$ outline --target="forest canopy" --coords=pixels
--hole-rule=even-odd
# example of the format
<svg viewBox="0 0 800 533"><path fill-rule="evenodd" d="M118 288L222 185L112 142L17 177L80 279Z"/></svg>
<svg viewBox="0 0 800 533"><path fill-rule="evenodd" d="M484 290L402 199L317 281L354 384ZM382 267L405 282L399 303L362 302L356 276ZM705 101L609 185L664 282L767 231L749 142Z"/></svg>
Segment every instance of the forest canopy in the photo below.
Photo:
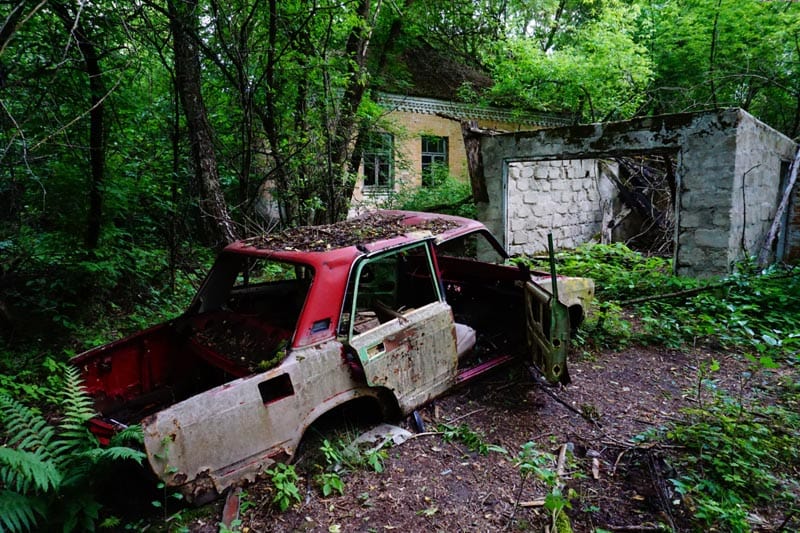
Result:
<svg viewBox="0 0 800 533"><path fill-rule="evenodd" d="M580 123L733 106L741 107L791 137L800 135L800 4L791 1L679 0L405 0L397 3L378 0L235 0L41 1L19 0L1 3L0 25L0 326L5 340L36 337L53 326L59 334L86 336L79 325L100 310L164 309L205 265L210 251L234 239L275 227L336 221L346 217L366 134L386 126L385 111L375 103L378 90L414 90L407 58L424 48L474 74L454 91L463 102L563 114Z"/></svg>

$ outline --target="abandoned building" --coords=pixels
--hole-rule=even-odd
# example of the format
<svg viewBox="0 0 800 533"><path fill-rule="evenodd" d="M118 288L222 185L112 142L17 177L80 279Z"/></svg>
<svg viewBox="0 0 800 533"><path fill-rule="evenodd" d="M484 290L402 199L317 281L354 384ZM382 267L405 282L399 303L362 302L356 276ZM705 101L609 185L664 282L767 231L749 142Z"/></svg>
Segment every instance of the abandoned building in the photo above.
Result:
<svg viewBox="0 0 800 533"><path fill-rule="evenodd" d="M560 127L504 134L469 134L476 141L471 176L479 217L502 241L511 253L536 253L547 249L547 234L552 232L557 248L570 248L588 241L643 241L652 251L673 256L676 274L702 277L729 273L737 261L757 255L768 233L786 186L790 165L795 156L797 144L739 108L725 110L640 118L622 122ZM783 228L772 252L774 260L794 261L800 256L800 199L795 186L794 196L780 222Z"/></svg>

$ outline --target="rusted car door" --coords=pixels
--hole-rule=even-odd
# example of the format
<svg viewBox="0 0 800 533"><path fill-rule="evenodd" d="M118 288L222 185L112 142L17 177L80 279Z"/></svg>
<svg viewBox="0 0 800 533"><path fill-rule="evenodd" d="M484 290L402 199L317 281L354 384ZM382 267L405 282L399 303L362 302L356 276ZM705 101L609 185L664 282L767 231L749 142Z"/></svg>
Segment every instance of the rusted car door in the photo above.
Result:
<svg viewBox="0 0 800 533"><path fill-rule="evenodd" d="M536 283L526 281L525 288L526 339L529 348L532 353L534 362L549 382L566 384L570 382L566 361L569 342L570 324L568 308L549 292Z"/></svg>
<svg viewBox="0 0 800 533"><path fill-rule="evenodd" d="M358 264L353 274L343 320L348 326L348 345L360 362L368 384L374 387L384 387L392 391L402 412L407 414L417 407L443 392L453 385L457 369L457 358L453 319L450 307L444 302L435 272L430 245L424 242L366 258Z"/></svg>

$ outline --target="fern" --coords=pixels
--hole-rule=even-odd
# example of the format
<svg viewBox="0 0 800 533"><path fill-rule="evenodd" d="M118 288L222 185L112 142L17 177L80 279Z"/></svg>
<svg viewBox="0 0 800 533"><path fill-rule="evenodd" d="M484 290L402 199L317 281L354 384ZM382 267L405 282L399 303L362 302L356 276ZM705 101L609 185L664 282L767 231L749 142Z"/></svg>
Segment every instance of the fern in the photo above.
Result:
<svg viewBox="0 0 800 533"><path fill-rule="evenodd" d="M27 451L11 448L0 448L0 464L2 468L0 472L0 480L4 486L19 493L40 493L56 489L61 483L61 475L52 462L42 460L37 454Z"/></svg>
<svg viewBox="0 0 800 533"><path fill-rule="evenodd" d="M86 424L96 413L91 399L86 393L77 370L69 366L65 371L64 386L62 390L61 406L63 410L63 417L58 427L58 437L54 443L54 452L57 462L63 461L68 462L78 459L81 454L91 448L96 448L98 444L95 438L88 429Z"/></svg>
<svg viewBox="0 0 800 533"><path fill-rule="evenodd" d="M44 502L39 497L29 496L8 490L0 490L0 532L9 531L25 531L33 529L36 525L39 517L44 517L46 508Z"/></svg>
<svg viewBox="0 0 800 533"><path fill-rule="evenodd" d="M133 425L128 427L127 427L112 437L110 441L110 446L120 446L125 443L129 443L143 445L144 443L144 436L142 428L140 425Z"/></svg>
<svg viewBox="0 0 800 533"><path fill-rule="evenodd" d="M83 387L78 370L67 366L58 402L63 415L55 427L37 411L5 396L0 396L0 411L5 447L0 447L0 484L4 487L0 492L0 533L26 531L46 525L60 525L63 531L93 531L100 507L91 490L98 471L110 463L122 460L134 460L141 464L145 456L142 452L122 445L124 441L142 442L142 429L136 426L127 429L115 438L111 447L102 448L85 423L95 415L92 401Z"/></svg>
<svg viewBox="0 0 800 533"><path fill-rule="evenodd" d="M4 427L8 437L7 446L18 449L32 451L38 455L41 459L46 460L50 458L50 443L53 437L55 430L42 415L30 408L6 396L0 396L0 410Z"/></svg>

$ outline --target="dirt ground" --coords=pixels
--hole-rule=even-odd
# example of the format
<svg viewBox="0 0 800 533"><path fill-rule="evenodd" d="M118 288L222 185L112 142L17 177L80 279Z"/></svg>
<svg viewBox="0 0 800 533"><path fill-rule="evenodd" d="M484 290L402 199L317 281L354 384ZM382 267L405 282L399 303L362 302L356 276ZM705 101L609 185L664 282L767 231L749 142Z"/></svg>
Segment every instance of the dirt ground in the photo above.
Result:
<svg viewBox="0 0 800 533"><path fill-rule="evenodd" d="M241 531L257 532L508 531L544 531L550 520L541 500L547 492L542 482L529 478L524 484L514 460L524 442L533 441L538 450L550 452L555 459L564 444L567 451L562 478L566 491L573 490L569 515L573 531L689 531L685 503L674 493L668 480L675 475L669 460L676 450L637 439L638 435L680 417L679 409L696 401L699 366L713 357L722 365L715 377L721 386L735 391L746 366L738 357L701 350L683 352L654 347L634 347L570 362L571 384L557 389L533 378L523 366L508 366L439 398L420 411L427 430L388 450L383 472L357 470L344 474L345 493L324 498L311 482L310 461L301 457L298 465L303 501L284 513L277 512L270 503L273 494L267 481L246 487L246 511L241 514ZM485 442L506 448L507 454L492 451L485 455L470 451L458 440L446 441L436 428L441 423L465 427L482 435ZM216 524L222 515L222 502L218 502L188 524L191 531L217 531ZM352 422L340 419L321 431L332 440L343 431L352 435L359 430ZM410 430L409 420L399 423Z"/></svg>

